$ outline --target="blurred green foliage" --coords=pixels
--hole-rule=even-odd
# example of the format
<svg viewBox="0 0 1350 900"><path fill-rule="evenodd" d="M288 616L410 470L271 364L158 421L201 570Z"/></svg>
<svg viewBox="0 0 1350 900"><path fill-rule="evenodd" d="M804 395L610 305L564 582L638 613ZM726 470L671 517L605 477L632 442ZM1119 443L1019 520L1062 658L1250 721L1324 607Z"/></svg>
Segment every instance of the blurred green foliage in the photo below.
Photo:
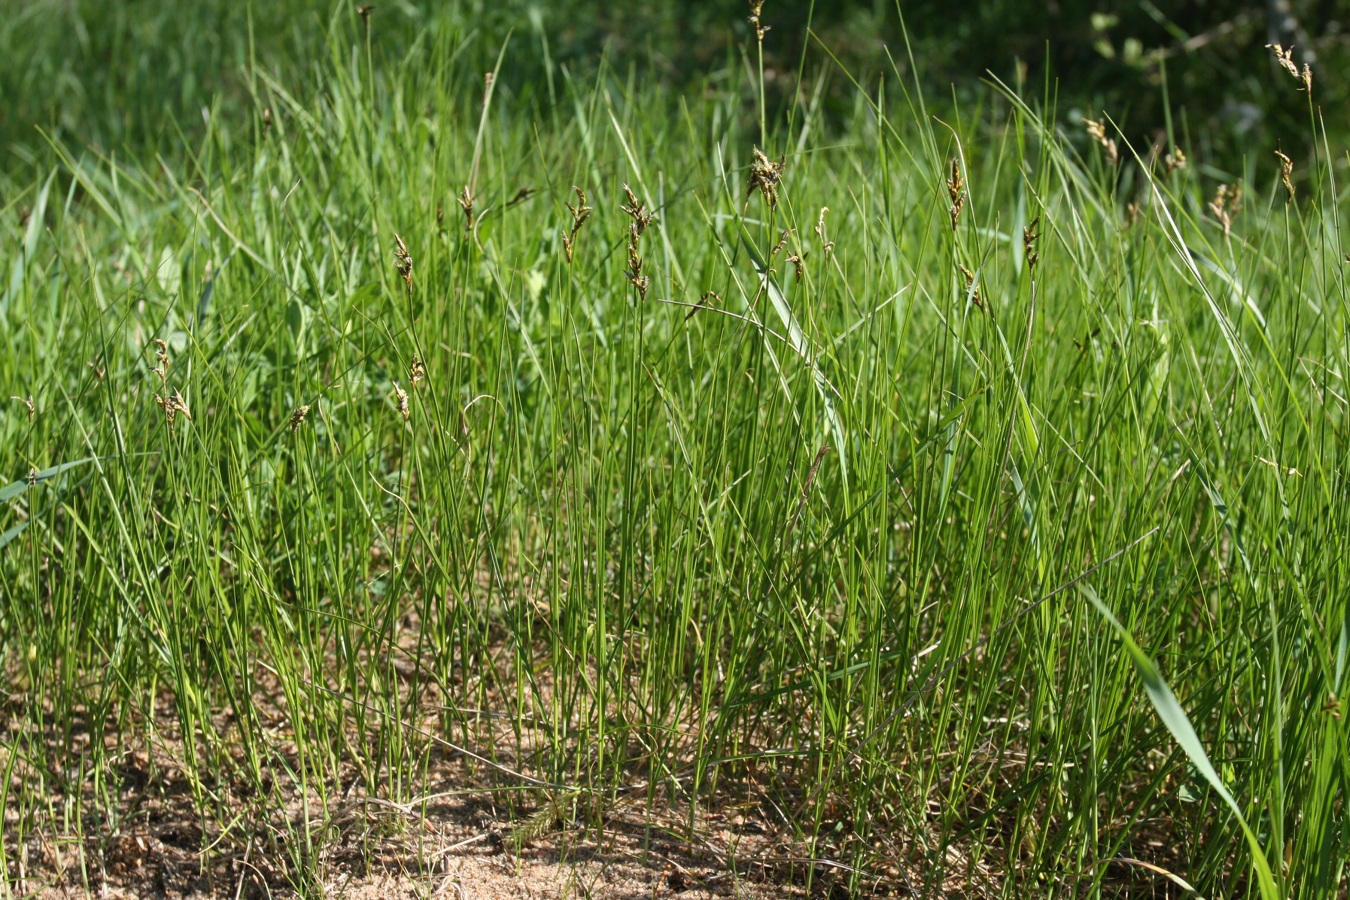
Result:
<svg viewBox="0 0 1350 900"><path fill-rule="evenodd" d="M1350 60L1343 10L1327 0L1289 0L1287 17L1277 13L1281 0L1188 0L1165 9L1150 1L1116 5L1094 0L988 0L956 8L945 0L818 2L811 0L767 0L762 17L771 27L764 44L768 96L780 113L791 106L803 62L810 77L831 71L826 100L849 106L856 98L830 57L865 84L894 72L913 83L906 36L926 92L961 97L990 74L1039 96L1048 83L1059 108L1096 116L1105 111L1144 147L1160 140L1171 114L1190 142L1215 158L1233 157L1254 142L1296 145L1307 133L1308 108L1264 46L1272 41L1296 45L1295 60L1314 64L1316 105L1338 111L1348 98L1344 80L1335 76ZM99 0L40 0L10 8L0 27L0 137L7 168L42 151L40 129L106 151L154 145L196 132L213 105L227 116L250 110L250 68L254 62L290 86L305 81L329 51L321 38L333 17L346 17L358 35L356 4L252 3L229 0L106 2ZM743 0L688 0L643 6L587 0L441 3L425 0L377 3L369 18L370 40L385 50L412 42L419 33L449 36L467 65L486 72L504 40L512 41L503 76L523 98L557 100L551 75L564 68L576 76L595 72L602 59L623 76L687 87L749 61L753 43Z"/></svg>

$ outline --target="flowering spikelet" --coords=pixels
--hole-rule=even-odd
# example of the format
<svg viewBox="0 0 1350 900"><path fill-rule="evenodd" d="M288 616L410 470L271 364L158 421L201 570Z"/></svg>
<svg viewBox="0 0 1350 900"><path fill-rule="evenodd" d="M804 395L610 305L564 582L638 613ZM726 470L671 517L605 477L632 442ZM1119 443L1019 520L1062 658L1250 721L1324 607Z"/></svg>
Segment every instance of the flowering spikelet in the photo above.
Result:
<svg viewBox="0 0 1350 900"><path fill-rule="evenodd" d="M955 157L951 159L950 166L951 175L947 182L948 191L951 201L950 216L953 230L957 229L965 202L965 186L962 176L959 160Z"/></svg>
<svg viewBox="0 0 1350 900"><path fill-rule="evenodd" d="M425 380L426 376L426 372L425 365L417 355L413 355L410 369L410 384L413 391L417 390L421 382Z"/></svg>
<svg viewBox="0 0 1350 900"><path fill-rule="evenodd" d="M1107 136L1106 125L1105 121L1100 121L1084 118L1084 126L1090 138L1104 149L1109 163L1113 166L1118 162L1119 154L1115 140Z"/></svg>
<svg viewBox="0 0 1350 900"><path fill-rule="evenodd" d="M581 227L593 212L593 208L587 205L585 192L579 187L574 186L573 189L577 195L578 205L565 204L572 216L573 221L570 233L564 231L562 239L567 262L571 263L574 255L577 236Z"/></svg>
<svg viewBox="0 0 1350 900"><path fill-rule="evenodd" d="M752 162L747 192L747 197L758 189L771 209L776 208L778 200L778 188L786 162L785 154L775 163L756 147L753 152L754 158Z"/></svg>
<svg viewBox="0 0 1350 900"><path fill-rule="evenodd" d="M467 185L463 189L460 195L456 198L458 203L466 215L465 231L472 231L475 225L474 200Z"/></svg>
<svg viewBox="0 0 1350 900"><path fill-rule="evenodd" d="M1281 163L1281 180L1287 192L1289 200L1292 200L1295 194L1295 188L1292 182L1292 160L1285 154L1279 150L1273 151Z"/></svg>
<svg viewBox="0 0 1350 900"><path fill-rule="evenodd" d="M958 264L959 268L966 280L966 293L977 307L982 307L982 298L980 294L979 287L976 282L974 273L966 266Z"/></svg>
<svg viewBox="0 0 1350 900"><path fill-rule="evenodd" d="M35 418L35 405L31 393L26 399L19 396L11 396L11 399L22 403L26 406L28 418L31 423Z"/></svg>
<svg viewBox="0 0 1350 900"><path fill-rule="evenodd" d="M402 277L410 295L413 287L413 261L401 236L396 231L394 235L397 245L394 252L397 270Z"/></svg>
<svg viewBox="0 0 1350 900"><path fill-rule="evenodd" d="M289 427L292 433L296 432L304 421L311 409L311 405L303 405L293 410L289 422Z"/></svg>
<svg viewBox="0 0 1350 900"><path fill-rule="evenodd" d="M1034 269L1039 260L1037 245L1039 234L1039 215L1023 228L1024 255L1029 270Z"/></svg>
<svg viewBox="0 0 1350 900"><path fill-rule="evenodd" d="M1164 158L1164 162L1167 174L1170 175L1175 171L1186 168L1188 160L1184 152L1181 148L1174 148L1172 152L1168 153Z"/></svg>
<svg viewBox="0 0 1350 900"><path fill-rule="evenodd" d="M1278 65L1287 71L1290 75L1296 79L1300 79L1300 73L1298 68L1292 59L1293 45L1286 49L1279 43L1266 44L1265 47L1274 51L1275 59Z"/></svg>
<svg viewBox="0 0 1350 900"><path fill-rule="evenodd" d="M410 416L410 407L408 394L397 382L393 382L393 387L397 408L405 422L409 420Z"/></svg>
<svg viewBox="0 0 1350 900"><path fill-rule="evenodd" d="M817 223L815 228L815 232L822 246L825 256L828 259L836 244L832 241L827 240L825 221L825 216L829 211L829 207L822 207L819 214Z"/></svg>
<svg viewBox="0 0 1350 900"><path fill-rule="evenodd" d="M1221 184L1217 189L1215 197L1206 206L1219 222L1223 228L1225 237L1230 236L1232 221L1241 209L1241 186L1230 187L1226 184Z"/></svg>
<svg viewBox="0 0 1350 900"><path fill-rule="evenodd" d="M756 33L757 42L762 43L769 27L761 24L761 14L764 0L748 0L751 13L748 19Z"/></svg>
<svg viewBox="0 0 1350 900"><path fill-rule="evenodd" d="M645 301L650 285L650 279L643 274L643 261L640 254L640 241L643 233L654 217L652 213L647 212L644 203L637 198L628 185L624 183L623 187L627 202L621 209L633 220L630 225L627 252L628 267L624 274L638 291L641 299Z"/></svg>

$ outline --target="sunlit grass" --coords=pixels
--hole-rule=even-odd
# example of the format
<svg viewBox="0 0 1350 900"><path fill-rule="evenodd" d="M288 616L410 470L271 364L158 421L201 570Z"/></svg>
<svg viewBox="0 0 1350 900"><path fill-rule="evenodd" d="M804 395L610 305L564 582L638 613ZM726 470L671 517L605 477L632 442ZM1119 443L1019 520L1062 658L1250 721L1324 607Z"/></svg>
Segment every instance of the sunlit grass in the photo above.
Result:
<svg viewBox="0 0 1350 900"><path fill-rule="evenodd" d="M1141 859L1213 896L1336 896L1346 891L1347 660L1346 285L1333 152L1294 162L1303 190L1290 202L1271 148L1253 148L1249 172L1225 174L1120 143L1116 163L1082 128L993 85L978 109L929 108L913 83L859 85L854 120L835 129L810 99L777 119L763 109L762 75L725 74L684 97L614 75L557 71L557 104L528 103L463 60L451 35L428 31L398 54L370 47L359 20L338 19L311 80L254 69L251 119L210 118L202 140L131 158L54 140L52 172L18 184L0 218L9 263L1 294L0 435L9 486L0 495L0 637L8 686L0 742L3 876L15 891L24 847L58 836L112 834L125 810L124 758L153 747L189 782L207 856L255 839L284 861L295 888L315 893L340 799L353 791L417 807L437 760L454 759L474 786L550 812L524 825L599 824L607 805L636 794L688 821L733 802L755 805L801 853L852 867L857 891L883 884L1004 896L1110 894L1169 885ZM1220 183L1242 187L1241 206L1210 207Z"/></svg>

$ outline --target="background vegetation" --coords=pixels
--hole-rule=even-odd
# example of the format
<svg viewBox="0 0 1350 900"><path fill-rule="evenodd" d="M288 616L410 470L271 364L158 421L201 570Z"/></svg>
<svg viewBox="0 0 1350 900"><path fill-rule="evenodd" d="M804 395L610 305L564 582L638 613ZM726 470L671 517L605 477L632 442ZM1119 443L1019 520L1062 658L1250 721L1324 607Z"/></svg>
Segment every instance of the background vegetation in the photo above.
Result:
<svg viewBox="0 0 1350 900"><path fill-rule="evenodd" d="M1336 70L1317 67L1311 92L1261 48L1264 11L1233 4L1166 20L1151 7L1083 23L1067 4L1054 21L991 5L955 23L924 7L853 6L805 38L802 9L768 0L762 45L741 7L626 9L388 3L362 16L353 7L36 3L1 22L3 284L0 435L0 646L6 679L0 737L3 890L22 893L44 878L96 891L118 841L177 795L195 818L176 834L211 869L257 845L273 863L248 888L323 893L338 842L369 849L394 834L420 859L432 797L447 789L492 794L523 823L515 838L598 828L619 805L637 803L690 842L729 809L753 811L780 843L760 860L774 878L847 891L1071 896L1198 891L1205 896L1336 897L1347 892L1347 525L1345 155ZM405 819L353 825L352 796L394 803ZM1225 103L1253 105L1249 128L1224 117ZM1316 52L1342 52L1329 15Z"/></svg>

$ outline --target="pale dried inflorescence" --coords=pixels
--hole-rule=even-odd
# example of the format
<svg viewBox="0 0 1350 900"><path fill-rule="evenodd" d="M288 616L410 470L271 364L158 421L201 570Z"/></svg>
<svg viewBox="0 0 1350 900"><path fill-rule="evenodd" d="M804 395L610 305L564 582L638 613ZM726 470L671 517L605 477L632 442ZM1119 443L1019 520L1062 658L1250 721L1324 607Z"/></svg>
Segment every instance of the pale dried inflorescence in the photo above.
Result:
<svg viewBox="0 0 1350 900"><path fill-rule="evenodd" d="M289 422L289 427L292 433L296 432L304 421L311 409L311 405L303 405L293 410Z"/></svg>
<svg viewBox="0 0 1350 900"><path fill-rule="evenodd" d="M815 228L815 232L822 246L825 257L827 260L833 250L835 245L833 241L827 240L825 220L826 215L829 211L829 207L822 207L819 213L818 220Z"/></svg>
<svg viewBox="0 0 1350 900"><path fill-rule="evenodd" d="M397 409L405 422L409 420L410 416L410 406L408 393L396 382L393 382L393 387Z"/></svg>
<svg viewBox="0 0 1350 900"><path fill-rule="evenodd" d="M1104 149L1109 165L1115 166L1119 158L1118 148L1115 140L1107 135L1105 120L1100 121L1084 118L1084 126L1090 138Z"/></svg>
<svg viewBox="0 0 1350 900"><path fill-rule="evenodd" d="M22 403L26 406L28 419L30 422L34 421L36 412L33 398L31 394L26 398L19 396L10 396L12 400Z"/></svg>
<svg viewBox="0 0 1350 900"><path fill-rule="evenodd" d="M962 175L959 159L953 157L950 162L950 178L946 181L951 205L949 212L953 230L957 229L965 203L966 196L965 185Z"/></svg>
<svg viewBox="0 0 1350 900"><path fill-rule="evenodd" d="M413 355L411 363L409 377L412 391L416 391L422 381L426 380L426 369L422 360L417 355Z"/></svg>
<svg viewBox="0 0 1350 900"><path fill-rule="evenodd" d="M778 200L778 189L786 161L785 155L775 162L771 160L756 147L753 152L754 158L752 162L747 192L747 197L758 189L771 209L776 208Z"/></svg>
<svg viewBox="0 0 1350 900"><path fill-rule="evenodd" d="M1209 210L1221 225L1223 229L1225 237L1230 236L1232 222L1241 209L1241 186L1235 186L1231 188L1226 184L1220 184L1215 196L1207 205Z"/></svg>
<svg viewBox="0 0 1350 900"><path fill-rule="evenodd" d="M769 27L762 24L761 19L761 14L764 0L748 0L751 13L749 17L749 21L755 31L757 41L762 44Z"/></svg>
<svg viewBox="0 0 1350 900"><path fill-rule="evenodd" d="M465 231L473 231L476 222L474 208L474 199L471 194L467 184L463 189L460 195L456 198L458 203L461 207L465 214L466 219L465 226Z"/></svg>
<svg viewBox="0 0 1350 900"><path fill-rule="evenodd" d="M1170 175L1174 172L1186 168L1188 161L1184 151L1180 148L1173 148L1173 151L1167 154L1164 158L1164 162L1166 174Z"/></svg>

